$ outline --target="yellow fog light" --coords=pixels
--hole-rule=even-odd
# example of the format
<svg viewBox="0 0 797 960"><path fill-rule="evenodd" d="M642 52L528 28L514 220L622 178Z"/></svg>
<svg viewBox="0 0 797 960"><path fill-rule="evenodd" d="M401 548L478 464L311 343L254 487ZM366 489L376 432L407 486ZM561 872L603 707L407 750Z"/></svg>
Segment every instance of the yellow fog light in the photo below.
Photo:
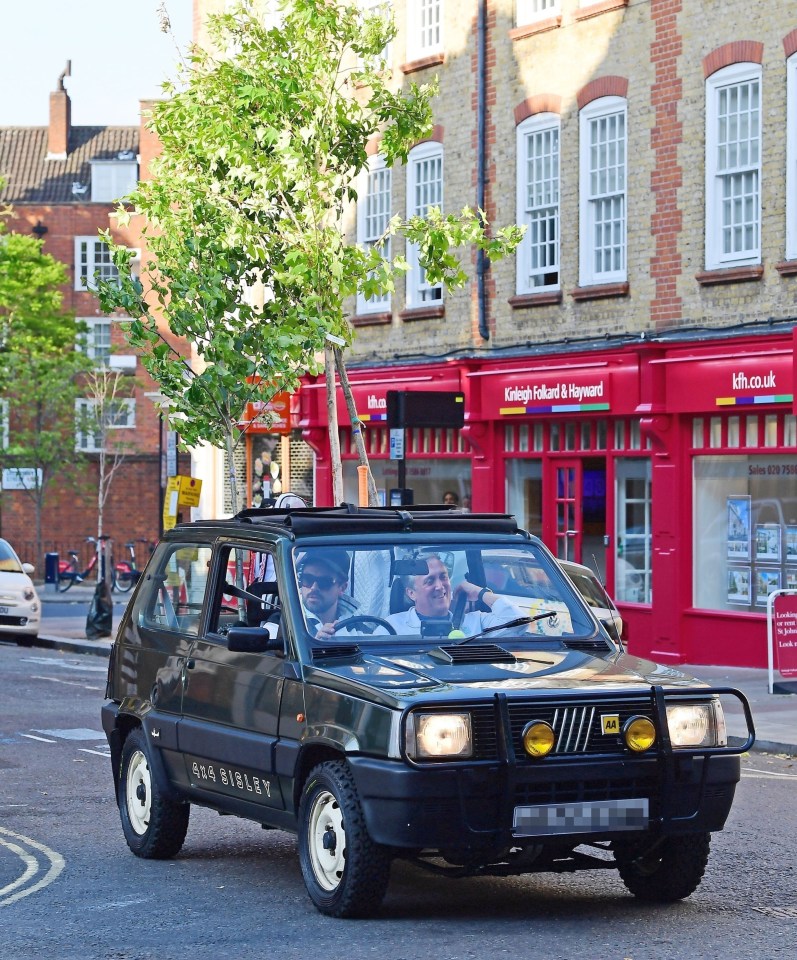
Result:
<svg viewBox="0 0 797 960"><path fill-rule="evenodd" d="M655 727L650 719L637 716L629 719L623 727L623 736L626 744L633 752L644 752L652 747L656 739Z"/></svg>
<svg viewBox="0 0 797 960"><path fill-rule="evenodd" d="M555 734L552 728L548 723L541 721L533 721L526 725L522 734L522 740L524 748L528 755L535 758L543 757L549 754L555 745Z"/></svg>

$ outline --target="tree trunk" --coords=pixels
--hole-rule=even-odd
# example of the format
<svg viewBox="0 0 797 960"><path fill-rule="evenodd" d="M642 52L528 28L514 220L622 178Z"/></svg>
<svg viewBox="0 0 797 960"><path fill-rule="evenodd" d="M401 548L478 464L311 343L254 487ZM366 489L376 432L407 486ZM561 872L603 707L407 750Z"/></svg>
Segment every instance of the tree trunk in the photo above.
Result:
<svg viewBox="0 0 797 960"><path fill-rule="evenodd" d="M229 424L225 439L225 450L228 462L231 504L232 514L235 515L240 511L237 475L234 458L234 445L232 433L233 427Z"/></svg>
<svg viewBox="0 0 797 960"><path fill-rule="evenodd" d="M336 345L333 349L337 369L344 395L352 428L352 433L359 457L359 464L368 468L367 478L368 486L368 500L369 506L379 506L376 485L372 474L362 431L364 426L357 414L353 395L347 373L342 352Z"/></svg>
<svg viewBox="0 0 797 960"><path fill-rule="evenodd" d="M342 468L336 400L335 379L335 361L332 346L328 344L325 348L325 370L330 451L333 493L333 505L337 506L343 502L343 491Z"/></svg>

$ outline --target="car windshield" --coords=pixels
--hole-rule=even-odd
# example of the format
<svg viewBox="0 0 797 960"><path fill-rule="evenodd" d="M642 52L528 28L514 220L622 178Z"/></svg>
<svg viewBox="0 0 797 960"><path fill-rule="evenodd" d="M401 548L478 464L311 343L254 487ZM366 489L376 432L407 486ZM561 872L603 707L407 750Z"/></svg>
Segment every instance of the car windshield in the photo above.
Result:
<svg viewBox="0 0 797 960"><path fill-rule="evenodd" d="M24 573L24 571L18 558L8 543L4 540L0 540L0 572Z"/></svg>
<svg viewBox="0 0 797 960"><path fill-rule="evenodd" d="M294 549L294 568L307 633L317 641L339 643L353 637L382 643L394 634L402 638L420 638L439 643L442 638L463 643L485 632L484 642L496 642L509 636L530 639L588 637L594 634L596 626L577 599L571 584L543 549L533 543L501 545L473 540L463 543L412 543L398 547L389 544L297 545Z"/></svg>

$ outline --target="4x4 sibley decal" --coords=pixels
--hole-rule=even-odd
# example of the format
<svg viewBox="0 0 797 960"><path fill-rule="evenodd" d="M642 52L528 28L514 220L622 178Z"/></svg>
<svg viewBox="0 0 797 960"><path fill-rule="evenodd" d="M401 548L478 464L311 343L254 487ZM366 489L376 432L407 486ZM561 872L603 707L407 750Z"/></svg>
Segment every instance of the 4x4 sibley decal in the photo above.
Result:
<svg viewBox="0 0 797 960"><path fill-rule="evenodd" d="M188 756L189 766L192 777L192 785L210 787L225 793L253 797L271 798L271 782L252 771L236 769L218 764L210 763Z"/></svg>

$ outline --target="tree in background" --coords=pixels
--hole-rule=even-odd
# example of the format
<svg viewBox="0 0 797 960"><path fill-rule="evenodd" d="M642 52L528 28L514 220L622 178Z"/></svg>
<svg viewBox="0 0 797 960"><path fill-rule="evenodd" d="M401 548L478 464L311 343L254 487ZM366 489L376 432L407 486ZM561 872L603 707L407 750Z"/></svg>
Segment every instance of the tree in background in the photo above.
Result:
<svg viewBox="0 0 797 960"><path fill-rule="evenodd" d="M97 284L105 311L121 309L132 318L128 336L168 403L167 418L188 446L204 441L226 449L234 512L240 507L233 453L245 430L244 410L251 399L267 400L276 390L295 390L303 373L320 371L326 349L331 433L335 432L333 361L343 370L342 351L354 338L343 304L360 289L367 297L394 289L395 277L408 269L405 259L387 255L389 237L399 231L418 246L428 282L457 288L469 279L451 249L475 244L493 259L511 252L522 237L519 227L509 227L490 238L482 216L468 209L446 216L433 207L427 217L393 218L381 242L366 249L346 242L342 227L345 205L356 200L355 179L367 163L366 145L377 134L387 167L405 161L412 146L430 133L433 86L410 84L405 91L391 91L380 54L396 33L391 20L344 0L284 0L279 24L269 29L248 2L209 21L212 50L194 49L177 85L166 85L167 99L155 105L151 126L163 147L150 175L116 213L120 225L141 215L148 252L140 280L131 273L131 251L112 247L121 282ZM195 348L195 363L183 356L166 330ZM367 464L364 441L355 429L361 462ZM338 456L334 499L342 496ZM371 477L370 500L376 504L376 490Z"/></svg>
<svg viewBox="0 0 797 960"><path fill-rule="evenodd" d="M64 477L66 465L73 465L80 458L75 449L75 401L81 395L80 376L88 367L88 359L74 348L81 325L63 309L61 287L69 281L65 265L42 251L42 242L35 237L7 231L6 220L11 211L7 210L0 214L0 390L5 418L3 429L8 444L0 444L0 462L4 468L18 471L18 477L25 482L24 492L34 504L36 555L41 558L43 541L42 518L46 491L54 479Z"/></svg>

